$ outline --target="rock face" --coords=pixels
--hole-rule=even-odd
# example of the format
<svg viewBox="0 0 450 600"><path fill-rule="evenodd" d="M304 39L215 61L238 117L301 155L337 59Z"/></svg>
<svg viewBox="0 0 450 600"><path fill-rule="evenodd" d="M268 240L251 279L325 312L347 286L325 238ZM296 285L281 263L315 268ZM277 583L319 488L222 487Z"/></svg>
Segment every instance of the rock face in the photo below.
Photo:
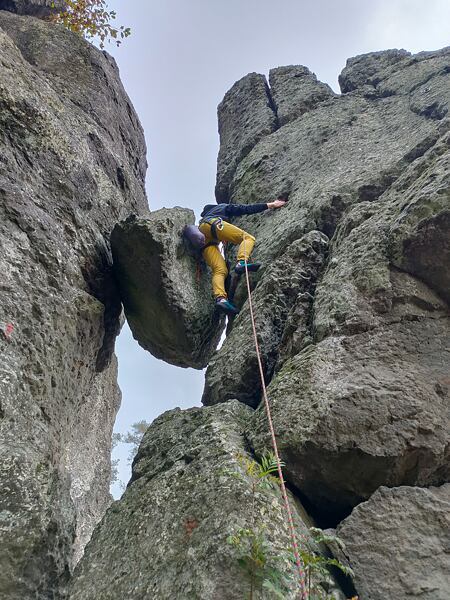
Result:
<svg viewBox="0 0 450 600"><path fill-rule="evenodd" d="M328 244L328 238L320 232L312 231L290 245L282 255L269 266L253 295L259 344L265 367L266 377L270 378L274 371L280 354L292 351L292 345L305 343L304 335L307 331L307 325L302 318L309 313L311 299L309 292L320 270ZM205 405L215 404L234 398L255 407L259 404L261 396L260 377L255 353L249 351L253 344L253 334L248 305L244 305L221 349L212 359L206 372L206 384L202 400ZM283 348L285 342L290 348ZM295 336L292 327L298 332Z"/></svg>
<svg viewBox="0 0 450 600"><path fill-rule="evenodd" d="M146 433L134 462L132 479L122 499L110 508L101 526L96 531L76 572L70 592L70 600L97 600L102 597L112 600L157 598L163 600L175 598L191 598L240 600L250 592L250 575L238 564L243 550L227 542L227 538L244 529L265 533L270 544L266 558L268 565L281 566L287 573L291 572L284 550L289 544L289 535L278 489L257 487L254 495L252 489L254 484L245 467L246 461L253 460L247 452L243 432L252 410L236 400L216 407L170 411L155 420ZM273 593L261 586L261 582L253 588L259 599L272 598ZM283 597L290 599L296 597L296 580L294 576ZM303 536L308 535L299 513L294 513L296 524ZM338 589L332 584L333 599L344 598Z"/></svg>
<svg viewBox="0 0 450 600"><path fill-rule="evenodd" d="M113 343L120 326L121 305L113 274L109 242L112 228L115 263L127 316L140 344L170 363L200 368L208 362L220 334L221 323L212 316L209 278L195 279L194 262L181 241L181 229L195 218L189 210L175 209L147 212L144 192L145 146L140 125L121 85L114 61L76 36L49 23L0 11L0 144L0 265L2 269L0 355L0 590L10 600L69 598L73 600L172 598L238 599L252 592L265 599L274 595L248 568L249 540L257 540L267 567L283 571L284 598L298 596L287 553L289 537L277 487L261 487L249 467L270 448L243 282L238 285L235 298L242 312L229 326L227 340L209 363L203 400L208 407L165 413L148 429L134 463L132 479L122 500L112 505L96 529L68 587L66 581L92 530L106 508L111 427L119 403ZM341 590L329 576L312 582L337 600L357 594L361 600L427 598L440 600L448 596L449 491L450 239L450 49L413 55L398 49L351 58L340 77L343 95L336 95L304 66L272 69L269 80L253 72L235 84L219 107L220 147L216 190L218 202L252 203L290 192L287 207L237 221L257 237L254 257L264 264L251 281L262 361L302 550L316 552L306 528L314 522L336 528L347 549L333 551L353 568L356 591L345 581ZM5 9L39 15L48 2L9 2Z"/></svg>
<svg viewBox="0 0 450 600"><path fill-rule="evenodd" d="M260 139L274 131L277 127L277 119L265 77L255 73L251 73L240 80L229 90L218 108L220 143L217 171L216 198L219 203L229 201L228 187L233 178L236 169L239 163L250 151Z"/></svg>
<svg viewBox="0 0 450 600"><path fill-rule="evenodd" d="M141 127L120 82L115 61L74 34L44 21L0 11L0 147L0 265L2 276L0 287L0 448L0 594L9 600L57 598L60 587L109 501L110 449L111 430L120 399L112 344L119 329L120 302L111 273L109 237L114 224L131 212L142 212L146 205L144 189L145 147ZM31 11L43 2L19 3Z"/></svg>
<svg viewBox="0 0 450 600"><path fill-rule="evenodd" d="M292 479L317 506L328 512L344 513L361 500L367 498L380 485L438 485L450 479L448 377L450 358L450 321L445 300L448 296L449 206L445 191L448 187L448 152L450 136L446 133L426 155L410 166L380 199L378 207L358 205L350 210L337 229L332 248L332 255L315 294L313 329L315 343L286 362L272 382L270 389L277 426L283 433L282 443L289 460ZM256 431L255 445L264 444L266 425L262 413Z"/></svg>
<svg viewBox="0 0 450 600"><path fill-rule="evenodd" d="M437 600L447 600L450 587L450 558L448 550L450 539L450 484L437 488L402 487L390 489L382 487L367 502L360 504L340 526L338 532L346 545L345 551L348 561L355 573L355 582L362 599L381 600L387 598Z"/></svg>
<svg viewBox="0 0 450 600"><path fill-rule="evenodd" d="M218 344L225 320L215 312L210 280L202 263L189 253L182 236L184 226L195 223L195 215L190 209L172 208L159 210L140 218L131 217L114 228L111 240L115 269L128 322L133 333L140 345L157 357L177 366L204 368Z"/></svg>
<svg viewBox="0 0 450 600"><path fill-rule="evenodd" d="M403 51L390 51L351 59L341 77L344 96L319 95L306 112L293 113L286 125L260 139L240 162L227 191L233 203L272 198L288 181L291 192L287 208L241 222L258 238L254 257L270 264L257 281L254 297L262 354L275 420L290 480L303 492L327 524L343 517L381 485L439 485L449 480L449 414L447 381L450 362L448 297L449 291L449 122L445 117L449 100L450 50L411 56ZM243 307L226 341L208 367L204 396L206 405L235 397L255 407L260 397L255 357L247 351L251 338L244 292L236 293ZM288 251L306 234L316 229L332 238L326 259L318 262L318 270L297 289L293 275L297 266ZM306 106L315 82L304 68L295 69L309 84L295 96L285 81L294 68L272 71L274 104L283 107L278 95L293 106ZM267 425L263 408L258 409L247 435L258 452L268 444ZM284 310L284 297L293 293L289 310ZM272 316L279 336L273 337ZM284 266L277 274L277 260Z"/></svg>
<svg viewBox="0 0 450 600"><path fill-rule="evenodd" d="M374 502L386 502L386 513L400 511L400 506L375 490L387 486L401 489L407 506L424 487L441 486L450 480L449 455L450 273L450 121L447 114L450 100L450 49L414 55L396 50L350 58L340 78L343 93L340 97L325 89L303 66L272 70L268 91L277 114L276 129L253 141L253 146L225 176L225 168L229 163L226 139L219 155L218 186L230 202L247 203L268 200L287 189L290 193L288 207L236 221L256 237L254 258L266 265L253 280L258 335L275 425L288 478L322 526L335 525L349 515L362 539L375 534L355 519L360 510ZM203 403L216 404L234 398L255 407L262 397L251 340L245 289L239 285L235 297L242 311L229 329L227 340L208 365ZM260 455L270 442L264 409L260 404L245 432L252 448ZM426 562L415 564L417 578L427 582L430 597L446 596L444 565L441 561L428 579ZM375 571L361 566L355 578L361 600L377 598ZM330 240L315 257L299 258L296 248L313 234ZM390 595L388 578L384 594L407 600L414 586L406 576L396 583ZM238 140L240 123L219 112L219 130ZM420 511L416 520L425 519L417 539L426 536L426 519ZM240 99L246 111L252 111L245 99ZM374 537L373 548L382 541Z"/></svg>
<svg viewBox="0 0 450 600"><path fill-rule="evenodd" d="M0 0L0 10L8 11L22 15L29 15L40 18L45 18L55 12L61 11L66 8L66 3L62 0Z"/></svg>
<svg viewBox="0 0 450 600"><path fill-rule="evenodd" d="M251 74L234 85L219 108L220 148L216 191L218 200L244 203L271 199L283 191L290 191L288 207L237 221L258 238L254 256L264 264L252 280L257 332L277 437L291 488L320 526L333 526L346 544L345 552L334 547L334 554L353 568L356 589L346 588L346 597L357 595L362 600L448 597L449 483L450 247L450 120L446 117L449 103L450 50L415 55L395 50L351 58L341 76L342 96L335 94L303 66L271 70L269 87L262 76ZM227 339L209 363L203 397L206 408L164 414L148 430L134 465L133 478L122 500L113 506L97 529L71 585L71 600L159 597L241 598L249 582L238 570L224 538L238 523L244 527L253 522L248 479L235 455L261 457L270 444L253 345L246 292L241 281L234 296L241 314L229 325ZM275 552L284 534L277 516L266 511L259 516L272 522L269 552ZM279 505L259 496L265 507ZM154 254L162 255L166 240ZM303 508L303 521L311 523Z"/></svg>
<svg viewBox="0 0 450 600"><path fill-rule="evenodd" d="M315 108L322 102L335 97L334 93L328 85L318 81L315 75L305 67L301 66L287 66L270 70L269 77L270 93L272 97L278 121L278 125L282 126L289 122L294 120L309 111Z"/></svg>

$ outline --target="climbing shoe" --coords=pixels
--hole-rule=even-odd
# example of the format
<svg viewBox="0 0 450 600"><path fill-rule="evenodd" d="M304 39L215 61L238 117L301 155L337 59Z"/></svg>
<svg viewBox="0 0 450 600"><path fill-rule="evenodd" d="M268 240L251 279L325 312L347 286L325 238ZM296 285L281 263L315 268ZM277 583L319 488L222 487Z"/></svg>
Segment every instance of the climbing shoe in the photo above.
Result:
<svg viewBox="0 0 450 600"><path fill-rule="evenodd" d="M234 269L236 273L240 275L245 272L245 260L241 260L236 263L236 264ZM247 267L248 271L256 271L261 267L260 263L255 263L247 262Z"/></svg>
<svg viewBox="0 0 450 600"><path fill-rule="evenodd" d="M239 311L228 299L221 297L220 297L216 299L216 308L224 312L229 315L236 315L240 312Z"/></svg>

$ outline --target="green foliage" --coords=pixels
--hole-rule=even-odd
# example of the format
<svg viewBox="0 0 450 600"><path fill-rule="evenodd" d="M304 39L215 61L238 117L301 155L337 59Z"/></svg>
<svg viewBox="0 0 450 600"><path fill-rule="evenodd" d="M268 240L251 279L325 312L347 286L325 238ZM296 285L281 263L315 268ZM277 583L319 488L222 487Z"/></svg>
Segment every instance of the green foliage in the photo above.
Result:
<svg viewBox="0 0 450 600"><path fill-rule="evenodd" d="M271 452L267 452L262 458L260 463L241 455L236 456L246 476L239 473L235 475L247 482L250 478L252 497L252 522L250 527L238 529L233 535L228 536L227 543L235 548L237 553L237 561L249 580L249 593L247 597L251 600L255 598L258 591L264 588L271 591L275 598L284 598L289 588L290 578L285 573L288 557L281 547L278 555L274 555L274 548L267 538L265 524L256 523L256 494L259 489L271 490L278 489L279 481L278 476L278 464L275 455Z"/></svg>
<svg viewBox="0 0 450 600"><path fill-rule="evenodd" d="M265 489L274 488L279 485L278 470L277 460L273 452L266 452L261 459L260 463L257 462L241 455L237 456L239 463L243 468L246 473L258 487ZM280 466L283 467L284 463L280 460Z"/></svg>
<svg viewBox="0 0 450 600"><path fill-rule="evenodd" d="M90 40L98 39L100 42L100 47L104 48L105 41L111 42L112 40L118 47L123 39L128 37L131 33L130 28L122 26L114 27L112 23L116 18L116 12L108 9L106 0L66 0L67 7L65 11L55 14L51 19L55 22L61 24L68 29Z"/></svg>
<svg viewBox="0 0 450 600"><path fill-rule="evenodd" d="M119 476L118 471L119 459L111 459L111 466L110 485L115 484L113 483L119 482ZM121 435L120 433L113 433L112 436L111 451L115 450L114 449L120 441Z"/></svg>
<svg viewBox="0 0 450 600"><path fill-rule="evenodd" d="M112 434L112 451L118 444L122 443L131 445L128 460L130 464L136 454L143 436L149 425L149 423L144 420L132 424L131 430L123 434L116 432ZM111 462L111 477L110 482L111 484L119 482L123 488L125 484L119 480L118 473L118 469L119 459L113 459Z"/></svg>
<svg viewBox="0 0 450 600"><path fill-rule="evenodd" d="M264 455L259 463L239 454L238 461L247 477L235 473L234 475L246 480L250 479L253 511L251 525L246 528L241 528L227 538L227 543L236 549L238 563L245 573L250 583L249 594L244 597L253 600L258 592L264 590L270 592L272 597L280 599L287 598L290 590L295 589L295 581L298 576L295 567L295 559L291 549L281 548L277 550L268 540L265 525L256 522L255 495L258 489L278 489L279 484L277 459L271 451ZM317 550L320 544L333 545L344 548L343 542L337 537L329 534L318 528L311 527L311 540L304 540L300 553L300 558L304 568L309 600L332 600L336 598L325 590L330 579L329 567L335 567L348 576L353 575L352 570L333 557L329 557Z"/></svg>

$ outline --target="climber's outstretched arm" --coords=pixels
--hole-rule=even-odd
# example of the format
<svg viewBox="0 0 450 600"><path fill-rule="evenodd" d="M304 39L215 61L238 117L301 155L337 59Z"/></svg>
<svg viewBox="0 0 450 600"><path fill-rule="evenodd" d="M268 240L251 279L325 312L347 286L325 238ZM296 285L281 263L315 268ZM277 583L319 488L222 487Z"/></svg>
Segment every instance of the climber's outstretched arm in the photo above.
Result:
<svg viewBox="0 0 450 600"><path fill-rule="evenodd" d="M226 206L226 212L227 216L234 217L244 215L253 214L257 213L262 212L268 209L272 209L281 208L286 202L280 199L273 201L274 202L243 205L235 204L230 204Z"/></svg>

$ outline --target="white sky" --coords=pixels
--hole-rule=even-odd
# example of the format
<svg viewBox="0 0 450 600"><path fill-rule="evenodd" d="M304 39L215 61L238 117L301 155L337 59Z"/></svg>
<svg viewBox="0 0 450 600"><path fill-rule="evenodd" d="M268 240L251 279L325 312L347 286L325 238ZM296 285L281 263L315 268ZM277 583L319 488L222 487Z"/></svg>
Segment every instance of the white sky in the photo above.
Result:
<svg viewBox="0 0 450 600"><path fill-rule="evenodd" d="M123 82L144 127L148 149L147 191L151 210L177 205L192 207L198 213L203 204L214 202L215 169L218 146L216 108L226 92L237 79L252 71L267 74L270 68L290 64L303 64L338 91L337 78L348 57L367 52L391 48L404 48L412 52L437 49L450 44L450 0L282 0L146 0L110 0L109 5L118 12L117 23L132 27L132 34L120 48L108 47L118 62ZM203 384L203 372L173 367L157 360L139 347L125 327L118 340L119 381L124 396L115 429L124 433L134 421L144 420L151 421L162 412L176 406L184 407L199 405ZM126 482L130 476L126 461L127 449L122 447L115 455L121 458L120 477Z"/></svg>

